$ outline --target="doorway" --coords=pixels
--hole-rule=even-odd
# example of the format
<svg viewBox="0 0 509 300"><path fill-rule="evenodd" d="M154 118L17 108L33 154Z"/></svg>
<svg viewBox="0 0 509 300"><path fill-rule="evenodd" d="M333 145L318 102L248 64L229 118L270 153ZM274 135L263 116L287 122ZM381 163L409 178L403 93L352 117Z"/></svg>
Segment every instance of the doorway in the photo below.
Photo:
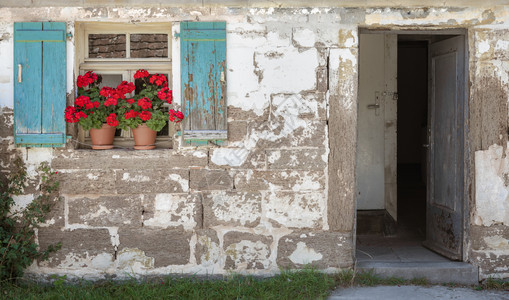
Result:
<svg viewBox="0 0 509 300"><path fill-rule="evenodd" d="M465 88L466 60L465 31L433 32L379 32L361 31L359 41L359 83L358 136L356 174L357 198L356 239L357 261L412 262L445 262L451 260L463 260L464 218L466 211L464 182L465 174L465 105L467 98Z"/></svg>

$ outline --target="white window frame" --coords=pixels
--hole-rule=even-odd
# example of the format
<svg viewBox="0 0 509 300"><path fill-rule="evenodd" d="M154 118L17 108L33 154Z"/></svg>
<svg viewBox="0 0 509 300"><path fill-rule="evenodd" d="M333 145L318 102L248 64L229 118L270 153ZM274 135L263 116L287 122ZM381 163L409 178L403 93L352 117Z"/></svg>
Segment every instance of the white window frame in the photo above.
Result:
<svg viewBox="0 0 509 300"><path fill-rule="evenodd" d="M121 74L123 79L127 81L134 82L134 74L139 69L146 69L150 74L159 73L167 74L169 87L172 88L172 61L171 57L172 43L172 23L144 23L140 24L124 23L91 22L81 22L76 24L75 28L76 56L76 69L79 70L78 75L82 75L91 70L100 74ZM130 34L168 34L168 58L130 58ZM126 34L126 58L89 58L89 49L88 38L89 34ZM172 138L174 134L174 124L169 122L168 136L158 136L156 142L158 148L172 148ZM133 145L131 130L122 132L120 137L115 137L114 144L120 147L128 147ZM91 143L87 132L84 132L80 127L78 135L79 141L86 145Z"/></svg>

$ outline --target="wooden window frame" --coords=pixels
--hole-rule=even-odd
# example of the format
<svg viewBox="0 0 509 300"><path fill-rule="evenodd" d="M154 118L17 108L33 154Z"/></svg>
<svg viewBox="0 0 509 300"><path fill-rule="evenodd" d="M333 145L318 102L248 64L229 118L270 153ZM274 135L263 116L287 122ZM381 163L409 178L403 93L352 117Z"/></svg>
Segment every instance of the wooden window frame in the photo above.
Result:
<svg viewBox="0 0 509 300"><path fill-rule="evenodd" d="M86 72L91 70L98 73L107 74L121 74L123 79L127 81L134 82L134 75L137 69L144 69L151 73L161 73L168 74L168 81L170 89L172 82L172 61L171 57L172 41L172 23L141 23L136 24L126 23L88 22L80 22L75 25L76 58L75 56L77 74L75 79ZM130 34L168 34L168 58L130 58ZM126 58L89 58L89 51L88 36L91 34L126 34ZM169 122L168 136L158 136L156 140L157 148L172 148L173 144L172 138L175 132L174 124ZM114 145L120 148L131 148L133 145L132 132L130 131L122 131L121 136L115 136ZM86 146L84 148L91 143L88 133L83 130L79 126L78 135L78 141Z"/></svg>

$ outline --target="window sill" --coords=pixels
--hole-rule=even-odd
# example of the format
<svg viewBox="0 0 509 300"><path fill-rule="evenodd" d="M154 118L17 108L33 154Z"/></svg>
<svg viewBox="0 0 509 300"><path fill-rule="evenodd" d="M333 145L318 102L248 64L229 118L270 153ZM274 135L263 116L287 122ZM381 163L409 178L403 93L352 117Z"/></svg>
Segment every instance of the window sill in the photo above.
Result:
<svg viewBox="0 0 509 300"><path fill-rule="evenodd" d="M130 138L115 137L113 144L113 148L107 150L134 150L134 139ZM168 137L157 137L155 144L156 148L151 150L157 149L162 150L166 150L173 149L173 140ZM80 144L77 150L92 150L92 143L90 138L85 138L84 142L80 143ZM140 151L139 149L135 151Z"/></svg>

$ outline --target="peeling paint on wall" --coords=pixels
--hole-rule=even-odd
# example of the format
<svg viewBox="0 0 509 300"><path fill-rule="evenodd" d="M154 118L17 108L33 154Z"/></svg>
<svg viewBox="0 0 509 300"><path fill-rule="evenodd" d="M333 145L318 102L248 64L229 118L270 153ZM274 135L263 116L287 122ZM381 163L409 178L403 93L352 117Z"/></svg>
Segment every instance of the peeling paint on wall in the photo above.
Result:
<svg viewBox="0 0 509 300"><path fill-rule="evenodd" d="M37 234L42 245L63 240L65 247L48 261L31 266L30 272L36 274L64 274L77 277L102 278L106 276L151 275L174 273L203 274L225 274L232 271L248 274L272 274L281 267L300 268L308 264L324 269L353 266L353 223L355 174L352 167L355 157L357 110L358 28L431 30L449 28L468 28L470 42L471 99L481 99L482 110L471 110L481 125L471 133L475 144L475 197L471 209L473 220L472 261L480 266L482 275L508 276L509 247L508 240L509 165L507 155L507 118L509 59L509 8L497 6L449 7L445 4L389 7L367 3L359 7L302 8L298 7L207 7L190 5L186 7L159 6L43 7L0 8L0 89L1 175L7 174L14 154L22 155L28 167L30 182L25 194L15 199L19 206L26 205L33 197L32 189L38 184L35 169L41 161L48 161L59 172L63 204ZM176 149L137 152L123 151L98 152L74 149L70 144L66 149L15 149L12 136L13 78L12 74L13 22L34 21L67 21L68 32L73 34L67 41L67 93L73 93L77 45L74 40L74 22L166 22L172 24L172 73L175 102L180 103L180 69L179 22L186 20L206 21L225 20L227 24L228 127L230 139L223 146L189 147L177 144Z"/></svg>

